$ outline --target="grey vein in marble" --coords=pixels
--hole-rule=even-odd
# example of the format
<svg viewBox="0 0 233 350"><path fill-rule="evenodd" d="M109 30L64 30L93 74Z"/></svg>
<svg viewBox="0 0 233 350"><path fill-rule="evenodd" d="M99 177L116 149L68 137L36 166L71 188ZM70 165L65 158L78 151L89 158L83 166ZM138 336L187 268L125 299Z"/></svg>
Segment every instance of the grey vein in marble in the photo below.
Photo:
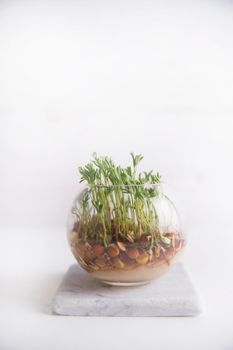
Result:
<svg viewBox="0 0 233 350"><path fill-rule="evenodd" d="M134 287L119 287L104 285L94 279L84 271L76 264L71 266L65 275L57 291L52 303L52 309L54 313L62 315L93 316L194 316L200 314L202 309L200 297L182 263L176 263L169 272L158 279L148 284Z"/></svg>

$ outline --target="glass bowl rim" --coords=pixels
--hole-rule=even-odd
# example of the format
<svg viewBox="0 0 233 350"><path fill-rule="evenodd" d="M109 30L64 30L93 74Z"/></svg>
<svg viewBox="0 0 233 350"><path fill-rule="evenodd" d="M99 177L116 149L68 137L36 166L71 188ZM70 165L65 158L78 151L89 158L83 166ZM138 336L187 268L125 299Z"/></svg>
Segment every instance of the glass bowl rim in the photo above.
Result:
<svg viewBox="0 0 233 350"><path fill-rule="evenodd" d="M113 185L106 185L102 184L98 185L91 185L87 184L86 187L93 188L117 188L134 187L146 187L144 188L151 187L160 187L164 184L162 183L155 183L157 184L149 183L145 183L143 184L129 184Z"/></svg>

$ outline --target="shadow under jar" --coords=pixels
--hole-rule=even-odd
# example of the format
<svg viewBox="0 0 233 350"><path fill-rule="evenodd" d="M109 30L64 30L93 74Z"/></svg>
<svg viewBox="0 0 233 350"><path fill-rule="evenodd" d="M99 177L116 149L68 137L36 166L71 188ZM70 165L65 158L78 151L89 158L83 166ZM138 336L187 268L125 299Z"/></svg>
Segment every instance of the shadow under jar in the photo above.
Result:
<svg viewBox="0 0 233 350"><path fill-rule="evenodd" d="M144 284L158 277L168 270L180 254L185 245L186 241L181 231L179 219L174 205L163 193L161 185L147 184L146 185L98 186L86 187L74 201L68 226L68 239L73 254L81 266L95 278L107 284L124 286Z"/></svg>

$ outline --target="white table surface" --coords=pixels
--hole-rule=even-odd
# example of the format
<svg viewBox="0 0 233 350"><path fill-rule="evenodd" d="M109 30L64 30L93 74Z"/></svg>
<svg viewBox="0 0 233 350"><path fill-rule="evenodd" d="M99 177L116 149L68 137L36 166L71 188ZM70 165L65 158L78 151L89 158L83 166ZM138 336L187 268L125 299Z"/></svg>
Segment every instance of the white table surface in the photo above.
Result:
<svg viewBox="0 0 233 350"><path fill-rule="evenodd" d="M199 251L199 260L193 263L189 257L195 248L195 239L192 239L183 257L184 261L191 271L193 278L203 297L205 305L204 313L200 317L176 318L116 318L56 316L51 314L50 303L64 273L70 264L74 262L67 244L64 231L60 229L54 230L47 229L35 230L5 230L4 248L2 245L0 251L5 267L1 266L1 285L0 340L0 350L29 350L33 349L37 350L54 349L58 350L79 349L113 349L126 348L126 344L130 344L133 349L154 349L159 343L159 349L190 349L233 350L232 326L233 322L233 310L232 261L227 257L230 250L226 246L226 260L213 258L209 254L207 262L202 250ZM193 236L196 232L190 232Z"/></svg>

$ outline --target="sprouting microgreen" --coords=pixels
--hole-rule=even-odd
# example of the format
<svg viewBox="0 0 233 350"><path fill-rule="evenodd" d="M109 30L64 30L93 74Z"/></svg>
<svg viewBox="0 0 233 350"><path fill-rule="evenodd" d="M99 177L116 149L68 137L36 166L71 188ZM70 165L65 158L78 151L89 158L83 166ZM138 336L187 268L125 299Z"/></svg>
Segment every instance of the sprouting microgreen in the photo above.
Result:
<svg viewBox="0 0 233 350"><path fill-rule="evenodd" d="M80 222L85 223L85 236L93 237L99 234L98 239L102 239L106 245L112 239L112 227L117 228L116 235L127 236L130 231L132 236L137 237L144 233L150 233L152 227L157 226L156 212L152 200L158 193L158 188L153 185L158 185L161 181L161 177L159 173L154 174L152 170L148 172L137 173L137 168L143 157L141 154L136 155L130 153L132 160L132 166L123 167L116 165L110 157L100 157L94 152L91 162L84 166L78 168L81 176L80 182L86 182L88 187L79 199L79 205L81 209L79 212L79 218ZM99 227L102 228L100 232ZM98 230L96 228L97 224Z"/></svg>

